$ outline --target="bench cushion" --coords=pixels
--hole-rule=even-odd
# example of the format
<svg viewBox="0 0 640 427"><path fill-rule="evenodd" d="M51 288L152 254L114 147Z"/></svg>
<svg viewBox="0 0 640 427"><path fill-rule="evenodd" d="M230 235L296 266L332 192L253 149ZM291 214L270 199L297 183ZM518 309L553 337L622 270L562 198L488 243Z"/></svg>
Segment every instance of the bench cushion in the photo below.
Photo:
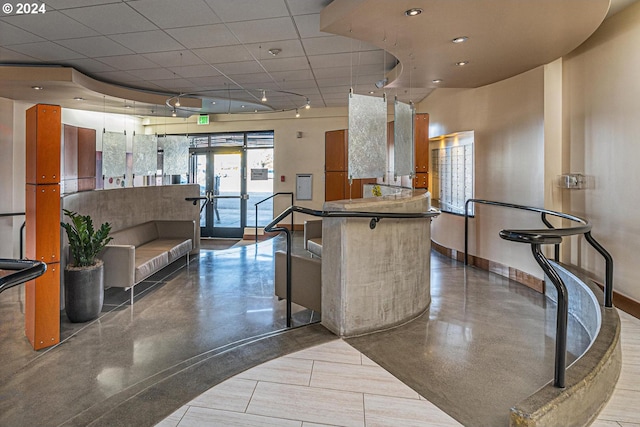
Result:
<svg viewBox="0 0 640 427"><path fill-rule="evenodd" d="M163 249L145 248L144 246L135 249L135 282L138 283L155 272L168 265L168 252Z"/></svg>

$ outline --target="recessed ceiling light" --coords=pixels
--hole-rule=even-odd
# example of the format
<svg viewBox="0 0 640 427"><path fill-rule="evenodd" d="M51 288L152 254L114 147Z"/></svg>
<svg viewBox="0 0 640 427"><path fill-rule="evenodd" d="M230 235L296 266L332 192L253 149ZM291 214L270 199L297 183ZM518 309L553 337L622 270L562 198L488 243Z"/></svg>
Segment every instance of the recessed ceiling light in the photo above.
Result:
<svg viewBox="0 0 640 427"><path fill-rule="evenodd" d="M468 62L470 61L459 61L458 63L457 61L455 65L460 66L464 66L470 63Z"/></svg>
<svg viewBox="0 0 640 427"><path fill-rule="evenodd" d="M461 36L453 39L452 40L453 43L462 43L468 40L468 37L466 36Z"/></svg>
<svg viewBox="0 0 640 427"><path fill-rule="evenodd" d="M84 98L80 97L74 97L74 100L77 101L84 101Z"/></svg>
<svg viewBox="0 0 640 427"><path fill-rule="evenodd" d="M241 108L245 108L246 106L245 105L241 105Z"/></svg>
<svg viewBox="0 0 640 427"><path fill-rule="evenodd" d="M408 16L416 16L422 13L423 10L420 8L413 8L405 11L405 15Z"/></svg>
<svg viewBox="0 0 640 427"><path fill-rule="evenodd" d="M212 101L212 103L211 101L212 105L216 105L216 101Z"/></svg>
<svg viewBox="0 0 640 427"><path fill-rule="evenodd" d="M373 94L376 92L373 91L369 91L369 94Z"/></svg>
<svg viewBox="0 0 640 427"><path fill-rule="evenodd" d="M443 82L443 80L441 79L434 79L433 78L432 83L438 84Z"/></svg>
<svg viewBox="0 0 640 427"><path fill-rule="evenodd" d="M37 90L43 90L43 87L41 86L32 86L32 89Z"/></svg>
<svg viewBox="0 0 640 427"><path fill-rule="evenodd" d="M129 109L132 107L130 105L126 104L124 106L125 109Z"/></svg>
<svg viewBox="0 0 640 427"><path fill-rule="evenodd" d="M269 53L274 56L277 56L282 50L278 48L273 48L268 50Z"/></svg>

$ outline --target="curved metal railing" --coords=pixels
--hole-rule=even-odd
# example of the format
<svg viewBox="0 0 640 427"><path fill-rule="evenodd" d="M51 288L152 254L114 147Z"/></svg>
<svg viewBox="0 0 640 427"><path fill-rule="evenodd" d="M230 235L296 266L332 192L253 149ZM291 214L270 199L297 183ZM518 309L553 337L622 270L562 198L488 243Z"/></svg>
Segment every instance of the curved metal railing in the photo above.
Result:
<svg viewBox="0 0 640 427"><path fill-rule="evenodd" d="M516 242L531 244L532 253L536 261L557 290L556 348L554 378L554 386L564 388L565 384L568 305L568 299L567 290L561 278L541 250L541 244L553 244L555 248L555 261L559 262L560 255L559 248L563 237L583 234L591 245L604 257L606 272L604 291L605 307L612 307L613 289L613 260L610 254L591 236L591 224L586 220L577 216L535 207L478 199L468 199L465 203L465 265L468 265L468 231L469 207L470 203L477 203L522 210L540 213L542 221L547 228L543 229L506 229L499 232L499 236L503 239ZM576 226L556 228L548 221L547 214L556 217L578 223Z"/></svg>
<svg viewBox="0 0 640 427"><path fill-rule="evenodd" d="M34 279L42 275L46 271L47 266L44 262L27 260L4 259L0 259L0 270L14 270L16 271L0 278L0 293L8 289Z"/></svg>
<svg viewBox="0 0 640 427"><path fill-rule="evenodd" d="M318 217L333 218L371 218L369 225L370 229L376 228L378 222L384 218L409 219L432 218L440 214L440 210L432 209L426 212L410 213L376 212L346 211L321 211L292 205L275 218L264 228L265 232L280 231L285 233L286 237L286 298L287 302L286 313L286 321L287 327L291 327L291 292L292 288L291 279L291 231L285 227L277 227L278 224L289 215L296 212Z"/></svg>
<svg viewBox="0 0 640 427"><path fill-rule="evenodd" d="M277 192L262 200L254 204L255 208L255 242L258 243L258 206L264 202L273 198L280 195L290 195L291 199L291 206L293 206L294 198L293 200L294 194L293 192ZM291 216L291 229L293 232L294 222L293 213Z"/></svg>

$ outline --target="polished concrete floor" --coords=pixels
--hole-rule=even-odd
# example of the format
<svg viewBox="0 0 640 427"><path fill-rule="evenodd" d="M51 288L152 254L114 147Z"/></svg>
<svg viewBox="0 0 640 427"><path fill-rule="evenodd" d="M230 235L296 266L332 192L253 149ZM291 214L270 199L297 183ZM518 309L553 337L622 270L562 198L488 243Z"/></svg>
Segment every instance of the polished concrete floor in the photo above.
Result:
<svg viewBox="0 0 640 427"><path fill-rule="evenodd" d="M205 251L188 266L177 264L136 288L135 305L127 305L127 293L120 290L107 290L104 312L97 321L80 325L70 324L63 315L62 343L51 349L34 353L23 335L23 287L4 292L0 297L0 426L64 425L153 425L212 387L265 362L317 345L332 342L337 339L318 324L278 334L284 326L284 303L273 297L273 251L283 246L281 237L270 241L226 251ZM509 406L534 391L552 377L554 306L546 304L542 296L507 279L463 266L434 253L432 257L432 306L426 315L400 329L346 341L369 359L464 425L505 425ZM585 332L574 323L570 327L570 353L579 353L586 344ZM295 325L319 320L317 314L296 306ZM294 240L296 251L300 251L300 238ZM187 422L179 425L199 425Z"/></svg>

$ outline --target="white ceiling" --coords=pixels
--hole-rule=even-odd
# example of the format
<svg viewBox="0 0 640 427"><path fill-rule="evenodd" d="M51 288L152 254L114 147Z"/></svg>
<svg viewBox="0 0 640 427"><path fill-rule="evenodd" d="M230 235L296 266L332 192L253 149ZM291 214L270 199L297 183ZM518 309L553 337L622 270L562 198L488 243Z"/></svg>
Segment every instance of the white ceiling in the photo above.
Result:
<svg viewBox="0 0 640 427"><path fill-rule="evenodd" d="M123 105L133 106L137 115L170 114L163 102L172 95L193 93L199 96L181 97L182 113L287 110L303 106L308 100L313 107L346 106L350 87L357 93L399 96L400 100L418 102L436 87L474 87L512 75L563 55L586 39L599 25L609 9L608 0L425 0L337 0L325 10L331 0L46 0L46 13L23 15L0 13L0 66L0 96L24 101L56 103L65 107L131 113ZM465 46L452 46L450 39L461 34L471 37ZM404 16L405 9L420 7L426 12L412 19ZM453 58L472 61L465 71L453 66ZM389 86L380 90L373 85L387 75ZM437 76L445 81L437 86L430 81ZM622 7L634 0L613 0ZM272 48L282 49L276 57L267 52ZM262 90L266 91L268 102L261 102ZM45 90L33 91L34 85L43 86Z"/></svg>

